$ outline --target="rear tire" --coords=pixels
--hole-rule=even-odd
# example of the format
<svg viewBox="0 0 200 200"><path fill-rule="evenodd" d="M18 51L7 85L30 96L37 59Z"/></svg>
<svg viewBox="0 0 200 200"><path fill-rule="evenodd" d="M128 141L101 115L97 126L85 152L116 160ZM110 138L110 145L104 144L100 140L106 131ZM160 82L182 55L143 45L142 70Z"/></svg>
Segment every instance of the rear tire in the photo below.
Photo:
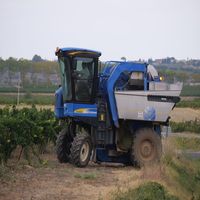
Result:
<svg viewBox="0 0 200 200"><path fill-rule="evenodd" d="M83 167L87 166L88 163L90 159L92 150L92 145L91 138L88 134L84 133L80 133L82 134L77 134L74 139L71 146L70 157L70 162L76 166L79 167Z"/></svg>
<svg viewBox="0 0 200 200"><path fill-rule="evenodd" d="M72 138L69 132L69 128L67 127L68 128L64 128L59 134L57 138L56 145L56 149L57 159L58 159L60 163L65 163L69 162L70 150L71 144L73 139Z"/></svg>
<svg viewBox="0 0 200 200"><path fill-rule="evenodd" d="M158 162L159 162L160 158L162 154L162 150L161 137L151 128L143 128L136 131L135 136L133 141L131 157L134 164L140 167Z"/></svg>

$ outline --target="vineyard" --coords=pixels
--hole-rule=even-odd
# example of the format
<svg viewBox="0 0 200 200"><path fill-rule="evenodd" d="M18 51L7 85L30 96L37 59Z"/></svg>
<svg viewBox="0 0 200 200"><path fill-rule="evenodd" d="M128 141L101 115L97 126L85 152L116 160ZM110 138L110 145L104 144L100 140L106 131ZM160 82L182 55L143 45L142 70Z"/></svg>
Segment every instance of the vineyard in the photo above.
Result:
<svg viewBox="0 0 200 200"><path fill-rule="evenodd" d="M76 168L68 163L63 164L57 161L54 149L57 134L61 128L51 109L44 109L34 106L27 108L17 108L14 106L0 109L0 199L64 199L108 199L112 200L127 199L144 199L159 199L157 198L170 200L194 198L199 200L200 173L199 168L200 164L199 160L194 160L181 154L177 154L177 150L185 152L189 149L199 151L200 140L198 135L191 137L186 137L182 134L176 136L163 139L164 151L160 166L158 166L137 170L131 166L109 166L99 165L91 162L87 168ZM197 119L192 121L178 122L171 122L172 132L181 132L183 131L199 133L200 127L200 121Z"/></svg>
<svg viewBox="0 0 200 200"><path fill-rule="evenodd" d="M40 162L40 158L39 154L43 152L49 143L55 143L56 139L56 134L59 130L58 121L54 117L54 113L49 109L43 109L37 110L35 106L32 106L32 108L28 108L18 109L14 105L12 108L6 107L0 110L0 161L3 165L7 162L11 155L15 150L16 148L20 148L20 152L18 156L19 161L23 152L29 163L31 162L29 158L29 153L35 155Z"/></svg>
<svg viewBox="0 0 200 200"><path fill-rule="evenodd" d="M40 162L40 154L44 152L46 148L49 143L55 144L56 140L56 135L60 130L61 127L58 124L58 120L55 119L54 114L50 109L37 109L34 105L30 108L24 108L18 109L14 106L11 108L7 107L0 109L0 162L4 164L7 162L11 155L17 148L20 149L18 159L19 161L23 153L30 165L31 161L29 154L31 153L36 156ZM192 132L199 133L200 127L200 121L196 119L197 120L192 121L180 122L171 122L170 124L173 132Z"/></svg>

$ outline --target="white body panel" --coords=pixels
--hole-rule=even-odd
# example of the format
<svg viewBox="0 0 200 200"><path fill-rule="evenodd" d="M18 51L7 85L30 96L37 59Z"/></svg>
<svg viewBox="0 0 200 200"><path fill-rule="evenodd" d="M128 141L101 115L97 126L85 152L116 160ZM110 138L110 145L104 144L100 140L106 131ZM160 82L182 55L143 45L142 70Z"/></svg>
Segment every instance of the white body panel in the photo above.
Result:
<svg viewBox="0 0 200 200"><path fill-rule="evenodd" d="M155 121L164 122L168 119L169 114L173 107L175 103L171 102L158 101L148 100L148 95L159 96L166 96L179 97L182 87L182 83L181 85L173 84L168 84L167 88L161 83L159 88L159 83L155 83L157 84L154 84L154 88L151 85L151 89L157 88L156 89L158 90L140 91L115 91L115 95L118 113L119 118L122 119L144 120L151 121ZM164 88L169 90L159 90Z"/></svg>

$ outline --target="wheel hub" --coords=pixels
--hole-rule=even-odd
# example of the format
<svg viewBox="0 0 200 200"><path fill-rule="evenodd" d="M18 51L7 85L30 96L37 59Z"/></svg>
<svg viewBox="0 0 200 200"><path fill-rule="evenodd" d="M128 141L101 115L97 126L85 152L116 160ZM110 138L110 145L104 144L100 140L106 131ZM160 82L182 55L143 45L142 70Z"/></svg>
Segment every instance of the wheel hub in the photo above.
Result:
<svg viewBox="0 0 200 200"><path fill-rule="evenodd" d="M153 142L151 142L147 140L146 140L142 142L140 148L140 152L143 159L147 160L152 159L150 158L154 156L154 147L152 143Z"/></svg>
<svg viewBox="0 0 200 200"><path fill-rule="evenodd" d="M83 144L81 148L80 154L80 158L83 163L86 159L87 161L87 159L89 152L89 145L87 142Z"/></svg>

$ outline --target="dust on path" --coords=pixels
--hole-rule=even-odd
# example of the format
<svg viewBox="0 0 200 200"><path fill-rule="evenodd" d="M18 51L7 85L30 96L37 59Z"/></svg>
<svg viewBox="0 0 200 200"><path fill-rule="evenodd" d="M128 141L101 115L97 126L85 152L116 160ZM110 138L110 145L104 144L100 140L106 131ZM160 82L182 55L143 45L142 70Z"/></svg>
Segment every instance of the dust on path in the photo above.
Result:
<svg viewBox="0 0 200 200"><path fill-rule="evenodd" d="M54 154L50 154L52 155L48 155L48 163L46 167L34 168L29 166L25 166L21 169L15 169L14 176L8 181L0 181L0 200L13 200L11 199L20 200L47 200L66 200L71 199L78 200L78 199L82 200L109 199L112 192L117 190L117 188L122 187L126 187L134 185L138 185L138 182L141 172L131 166L121 167L123 166L108 166L91 163L85 168L77 168L69 164L60 164L56 159ZM87 178L87 176L94 177L92 178Z"/></svg>

